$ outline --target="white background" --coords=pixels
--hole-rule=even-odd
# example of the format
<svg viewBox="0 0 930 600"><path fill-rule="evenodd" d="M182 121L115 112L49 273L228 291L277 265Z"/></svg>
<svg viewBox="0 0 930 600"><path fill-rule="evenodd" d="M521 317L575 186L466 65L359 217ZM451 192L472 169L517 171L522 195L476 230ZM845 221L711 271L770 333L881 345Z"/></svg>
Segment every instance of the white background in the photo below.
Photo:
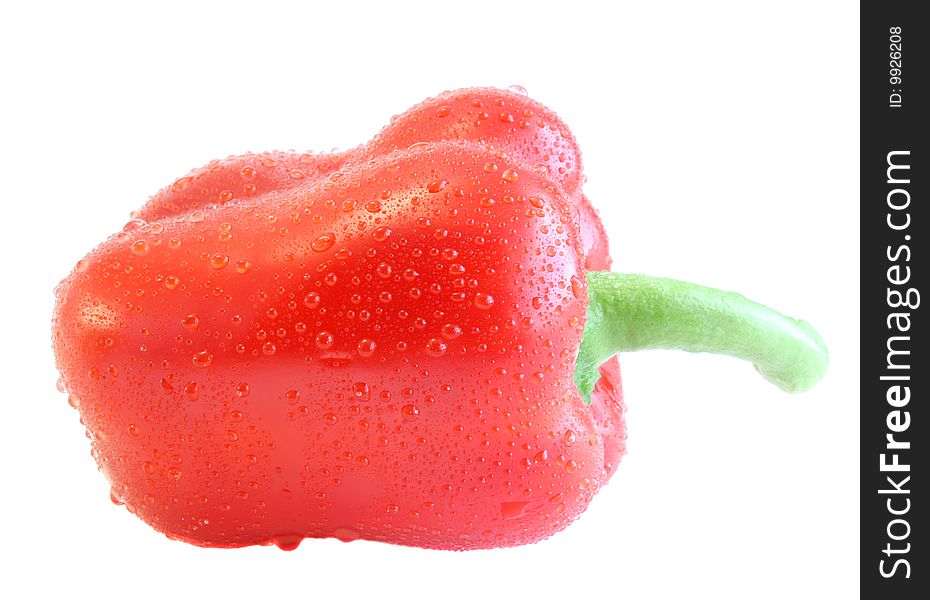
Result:
<svg viewBox="0 0 930 600"><path fill-rule="evenodd" d="M858 591L859 134L858 5L848 2L714 3L468 2L395 3L226 2L207 9L159 2L114 5L10 3L0 23L0 159L2 311L2 571L0 596L19 597L55 591L103 598L262 597L578 598L848 598ZM211 159L249 150L347 148L365 141L399 112L448 88L520 84L569 123L584 153L587 193L602 213L618 270L674 277L738 291L816 325L832 349L832 370L818 388L802 396L787 396L760 379L748 365L727 358L656 352L621 357L629 410L629 451L613 479L575 524L544 543L513 549L452 554L371 543L308 539L292 554L266 546L232 551L197 549L165 538L107 500L108 486L93 464L78 416L58 392L50 344L52 289L82 255L118 228L151 193Z"/></svg>

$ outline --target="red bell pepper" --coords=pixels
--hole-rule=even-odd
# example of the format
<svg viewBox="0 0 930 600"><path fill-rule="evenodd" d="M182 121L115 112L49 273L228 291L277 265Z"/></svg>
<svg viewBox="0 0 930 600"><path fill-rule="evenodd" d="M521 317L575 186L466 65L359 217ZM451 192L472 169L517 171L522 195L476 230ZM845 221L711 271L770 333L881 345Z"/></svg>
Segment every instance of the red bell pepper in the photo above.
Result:
<svg viewBox="0 0 930 600"><path fill-rule="evenodd" d="M205 546L226 547L273 543L290 550L306 537L360 538L433 548L467 549L526 544L550 536L574 520L617 467L626 443L617 351L662 347L729 353L755 362L765 377L791 392L812 386L827 367L824 344L811 328L732 294L668 280L611 273L606 237L595 212L583 194L580 154L568 129L552 112L521 94L489 88L442 94L399 116L368 144L340 154L252 153L214 162L174 182L151 199L127 226L85 257L57 289L53 343L63 384L87 428L97 463L112 485L112 499L170 537Z"/></svg>

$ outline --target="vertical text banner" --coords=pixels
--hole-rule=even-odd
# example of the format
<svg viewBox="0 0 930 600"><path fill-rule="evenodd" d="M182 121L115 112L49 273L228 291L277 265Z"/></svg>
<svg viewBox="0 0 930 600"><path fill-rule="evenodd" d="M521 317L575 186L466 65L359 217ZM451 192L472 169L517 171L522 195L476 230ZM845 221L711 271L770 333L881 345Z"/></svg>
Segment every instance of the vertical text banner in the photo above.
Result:
<svg viewBox="0 0 930 600"><path fill-rule="evenodd" d="M925 598L930 585L926 558L928 496L917 491L928 489L926 446L930 443L927 404L930 391L930 364L925 350L928 314L922 303L930 298L922 298L930 265L926 252L928 175L927 126L930 98L925 92L930 66L926 52L930 23L918 17L916 4L872 1L861 7L860 42L861 146L860 150L861 272L861 521L860 574L863 597L900 599Z"/></svg>

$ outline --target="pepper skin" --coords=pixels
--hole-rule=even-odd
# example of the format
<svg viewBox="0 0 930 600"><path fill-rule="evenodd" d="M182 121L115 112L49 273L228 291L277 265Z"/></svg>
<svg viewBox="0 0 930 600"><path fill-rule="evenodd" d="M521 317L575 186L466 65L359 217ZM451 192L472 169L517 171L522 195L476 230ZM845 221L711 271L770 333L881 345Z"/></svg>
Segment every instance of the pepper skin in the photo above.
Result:
<svg viewBox="0 0 930 600"><path fill-rule="evenodd" d="M417 144L451 140L475 142L502 152L555 179L570 200L570 211L580 227L585 269L589 271L609 270L612 264L607 236L597 212L582 191L584 176L580 149L566 124L550 109L528 97L522 87L515 86L508 90L493 88L473 88L446 92L426 100L397 116L368 143L342 153L272 152L234 156L212 162L177 180L154 196L133 217L150 222L223 205L235 199L254 199L298 187L306 187L332 176L347 165L366 162L388 153L407 149ZM599 381L594 390L591 410L606 443L604 480L615 471L625 450L626 439L621 377L617 358L613 357L601 364Z"/></svg>
<svg viewBox="0 0 930 600"><path fill-rule="evenodd" d="M590 303L587 271L605 271L610 264L603 229L582 192L580 155L568 130L551 112L520 94L487 89L442 94L397 118L367 145L338 155L275 153L230 157L183 177L151 199L125 228L82 259L57 289L52 341L62 382L90 435L93 455L112 487L112 498L170 538L213 548L269 544L292 550L306 537L357 538L430 548L459 550L519 545L544 539L573 522L614 471L626 447L617 359L605 360L618 350L675 345L717 352L724 342L703 342L690 321L671 328L659 323L652 338L622 335L627 329L605 325L600 336L585 324L606 322L605 311L629 312L651 297L671 315L690 313L693 288L651 279L616 279L604 272L593 278ZM798 325L777 315L754 337L762 339ZM698 301L712 309L718 292L703 289ZM787 349L771 356L795 357L795 337L785 335ZM721 316L709 309L698 324L716 326ZM822 344L811 330L811 352L818 357ZM757 315L759 306L743 301L746 315ZM751 360L755 354L722 349Z"/></svg>
<svg viewBox="0 0 930 600"><path fill-rule="evenodd" d="M213 162L179 179L156 195L134 216L149 222L232 201L303 186L324 178L348 164L365 162L397 150L404 150L416 144L452 140L478 142L506 153L529 167L552 177L570 198L575 217L580 224L587 270L609 270L611 265L606 234L595 210L581 190L584 178L580 151L571 132L555 113L519 92L489 88L476 88L447 92L425 101L397 117L367 144L342 153L319 154L286 152L273 152L236 156Z"/></svg>

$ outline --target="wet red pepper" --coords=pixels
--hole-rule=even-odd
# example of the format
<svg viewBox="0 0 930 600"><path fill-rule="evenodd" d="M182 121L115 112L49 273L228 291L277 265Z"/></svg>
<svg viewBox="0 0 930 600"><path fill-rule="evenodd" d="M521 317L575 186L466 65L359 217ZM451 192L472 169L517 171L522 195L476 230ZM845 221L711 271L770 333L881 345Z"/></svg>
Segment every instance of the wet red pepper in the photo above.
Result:
<svg viewBox="0 0 930 600"><path fill-rule="evenodd" d="M574 520L618 466L626 439L616 350L670 346L754 356L721 342L689 341L695 325L681 326L677 313L695 314L693 296L720 298L720 292L674 282L601 273L611 266L603 226L583 193L580 154L571 133L551 111L521 94L489 88L442 94L399 116L368 144L340 154L264 153L218 160L176 181L151 199L127 226L85 257L57 290L53 340L62 382L89 432L96 460L112 486L112 498L167 536L200 545L226 547L272 543L292 549L305 537L359 538L432 548L465 549L525 544L550 536ZM803 364L816 363L797 386L797 366L761 365L765 375L786 389L809 387L826 365L819 338L805 326L779 321L778 331L762 328L762 337L785 335ZM719 328L719 315L700 313L699 327ZM628 340L638 318L653 335ZM626 314L633 319L622 333L611 325Z"/></svg>

